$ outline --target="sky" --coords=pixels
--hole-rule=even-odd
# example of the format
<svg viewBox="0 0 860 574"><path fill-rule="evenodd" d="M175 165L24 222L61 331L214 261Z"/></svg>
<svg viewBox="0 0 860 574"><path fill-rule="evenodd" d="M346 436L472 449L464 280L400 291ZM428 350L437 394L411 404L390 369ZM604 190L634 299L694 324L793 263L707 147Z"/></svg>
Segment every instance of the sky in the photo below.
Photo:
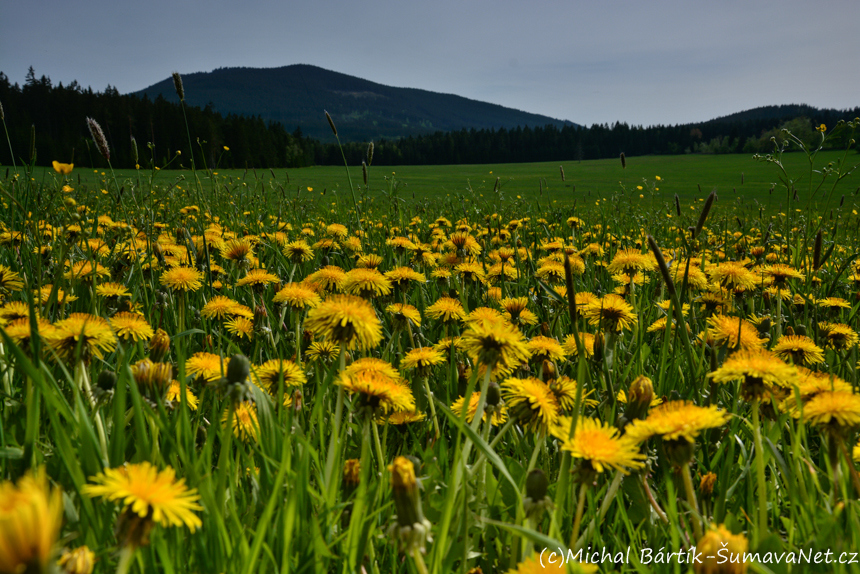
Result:
<svg viewBox="0 0 860 574"><path fill-rule="evenodd" d="M224 67L277 67L299 63L310 64L388 85L450 93L587 125L620 121L635 125L675 124L702 121L763 105L799 103L842 110L860 105L860 79L858 71L860 4L857 0L703 1L694 0L600 1L439 0L419 2L402 0L321 0L305 2L286 0L150 0L144 3L121 0L28 0L24 2L0 1L0 69L14 82L23 83L29 65L55 83L76 81L100 91L110 84L123 93L138 91L168 77L174 70L184 74Z"/></svg>

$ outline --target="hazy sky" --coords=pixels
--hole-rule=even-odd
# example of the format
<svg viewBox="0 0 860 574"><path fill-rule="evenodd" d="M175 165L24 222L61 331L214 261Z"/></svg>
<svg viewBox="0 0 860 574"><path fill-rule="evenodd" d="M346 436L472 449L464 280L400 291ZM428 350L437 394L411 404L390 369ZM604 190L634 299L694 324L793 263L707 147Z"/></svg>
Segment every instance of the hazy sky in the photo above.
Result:
<svg viewBox="0 0 860 574"><path fill-rule="evenodd" d="M860 78L858 74L860 0L802 1L711 0L593 1L440 0L419 2L399 0L324 0L300 2L269 0L148 1L96 0L73 2L54 0L0 1L0 70L21 84L29 66L63 84L73 80L101 91L110 83L124 93L139 90L167 77L174 70L189 73L233 66L274 67L304 62L389 85L451 93L585 124L624 121L634 124L669 124L699 121L767 104L806 103L820 107L846 108L860 105Z"/></svg>

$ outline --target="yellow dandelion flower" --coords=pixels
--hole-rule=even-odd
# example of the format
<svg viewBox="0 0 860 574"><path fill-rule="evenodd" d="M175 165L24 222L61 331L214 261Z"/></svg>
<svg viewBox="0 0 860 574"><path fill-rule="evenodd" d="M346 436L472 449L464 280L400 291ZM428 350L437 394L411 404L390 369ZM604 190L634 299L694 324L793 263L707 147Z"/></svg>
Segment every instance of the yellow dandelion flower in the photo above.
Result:
<svg viewBox="0 0 860 574"><path fill-rule="evenodd" d="M259 426L256 407L253 403L246 401L237 404L233 412L232 421L232 431L234 436L244 442L256 441ZM223 427L226 427L230 418L229 406L222 414L221 421Z"/></svg>
<svg viewBox="0 0 860 574"><path fill-rule="evenodd" d="M620 436L617 428L593 418L584 418L580 417L577 423L577 428L573 439L565 437L561 449L570 452L573 458L581 459L583 464L600 473L612 468L621 472L626 475L630 469L642 468L646 456L640 453L638 445L625 436Z"/></svg>
<svg viewBox="0 0 860 574"><path fill-rule="evenodd" d="M773 352L778 356L785 360L793 360L795 364L802 365L812 365L824 362L824 357L823 350L815 344L813 340L808 337L800 335L783 335L773 347Z"/></svg>
<svg viewBox="0 0 860 574"><path fill-rule="evenodd" d="M309 311L305 323L305 328L325 339L331 340L348 349L368 349L376 347L382 341L382 331L381 324L372 306L362 298L350 295L337 295L328 298L319 305Z"/></svg>
<svg viewBox="0 0 860 574"><path fill-rule="evenodd" d="M94 484L83 485L81 492L90 497L101 497L113 502L121 502L125 511L164 526L186 526L193 532L203 524L195 512L203 509L198 503L200 498L196 490L187 488L184 479L176 480L174 468L168 467L161 472L148 462L144 462L137 464L127 464L117 468L109 469L90 479Z"/></svg>
<svg viewBox="0 0 860 574"><path fill-rule="evenodd" d="M103 358L105 352L113 351L116 347L116 339L109 323L102 318L84 313L72 313L68 318L58 321L53 327L45 333L44 337L52 349L64 360L73 359L79 346L81 350L81 359L87 361L92 357Z"/></svg>
<svg viewBox="0 0 860 574"><path fill-rule="evenodd" d="M625 434L634 442L639 443L653 436L660 436L665 441L676 441L685 440L691 444L703 430L717 427L726 423L730 417L728 413L719 410L716 406L700 407L685 401L670 401L651 410L646 420L635 420L626 427Z"/></svg>
<svg viewBox="0 0 860 574"><path fill-rule="evenodd" d="M136 313L126 312L119 312L109 319L110 324L119 338L126 341L132 341L136 342L150 339L154 334L154 330L144 317Z"/></svg>
<svg viewBox="0 0 860 574"><path fill-rule="evenodd" d="M557 424L560 411L560 407L554 394L547 384L535 378L520 379L516 378L508 378L501 385L503 395L510 415L526 428L538 433L546 435L552 426Z"/></svg>
<svg viewBox="0 0 860 574"><path fill-rule="evenodd" d="M160 283L165 286L173 290L182 292L199 290L202 286L202 282L203 274L195 268L178 266L163 272L160 277Z"/></svg>
<svg viewBox="0 0 860 574"><path fill-rule="evenodd" d="M63 503L61 490L50 487L44 468L35 472L31 471L18 480L17 484L7 481L0 483L0 571L6 573L47 572L54 553L54 546L60 532L63 516Z"/></svg>
<svg viewBox="0 0 860 574"><path fill-rule="evenodd" d="M198 377L208 382L213 382L223 377L226 372L226 362L218 355L206 352L197 352L187 359L185 365L185 370L186 374L194 377Z"/></svg>
<svg viewBox="0 0 860 574"><path fill-rule="evenodd" d="M165 396L165 400L174 402L180 405L181 401L181 387L180 382L176 380L172 380L168 388ZM186 386L186 403L191 411L196 411L198 407L198 399L194 393Z"/></svg>
<svg viewBox="0 0 860 574"><path fill-rule="evenodd" d="M480 399L481 393L476 391L472 393L466 413L466 422L470 424L473 420L477 411L477 407ZM499 409L495 409L492 416L492 425L498 426L506 422L507 418L507 408L503 406ZM461 396L450 406L452 412L458 417L462 416L462 411L465 401L465 397ZM485 410L482 416L482 421L485 422L487 421L488 412Z"/></svg>
<svg viewBox="0 0 860 574"><path fill-rule="evenodd" d="M531 353L521 332L513 326L504 324L491 324L471 323L462 336L461 341L462 347L476 363L490 367L502 374L507 374L529 359Z"/></svg>

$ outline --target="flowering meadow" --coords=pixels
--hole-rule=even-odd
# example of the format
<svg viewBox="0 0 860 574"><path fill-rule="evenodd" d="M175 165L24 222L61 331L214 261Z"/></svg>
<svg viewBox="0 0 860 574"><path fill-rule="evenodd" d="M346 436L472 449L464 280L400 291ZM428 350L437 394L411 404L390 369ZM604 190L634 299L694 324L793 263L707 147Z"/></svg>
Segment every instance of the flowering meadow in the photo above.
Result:
<svg viewBox="0 0 860 574"><path fill-rule="evenodd" d="M858 339L860 296L860 219L842 181L852 171L853 141L840 162L814 166L816 148L832 134L860 127L856 120L819 129L817 142L789 138L762 161L772 164L783 206L777 211L705 193L690 205L655 188L671 184L656 176L638 192L549 205L487 193L484 198L410 202L390 191L373 197L372 144L350 197L291 193L261 177L237 191L230 179L200 166L184 171L145 169L120 182L107 167L97 185L80 185L75 166L54 162L52 175L39 183L30 177L34 165L14 166L0 186L0 573L179 572L511 573L564 572L857 572L860 531ZM787 174L780 159L789 148L808 155L809 173ZM96 121L88 120L95 147L107 163L111 153ZM693 547L704 557L688 564Z"/></svg>

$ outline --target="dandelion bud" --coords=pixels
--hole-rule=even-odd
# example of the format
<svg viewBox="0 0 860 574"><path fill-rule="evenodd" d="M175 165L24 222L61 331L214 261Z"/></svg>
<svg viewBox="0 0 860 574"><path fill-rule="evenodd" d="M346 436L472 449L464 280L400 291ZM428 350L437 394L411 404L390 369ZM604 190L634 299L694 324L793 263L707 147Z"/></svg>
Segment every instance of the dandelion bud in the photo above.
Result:
<svg viewBox="0 0 860 574"><path fill-rule="evenodd" d="M786 327L785 332L786 336L794 336L795 334L795 329L791 326L790 325Z"/></svg>
<svg viewBox="0 0 860 574"><path fill-rule="evenodd" d="M150 340L149 345L149 351L150 359L155 362L163 362L169 353L170 345L170 337L164 330L158 329Z"/></svg>
<svg viewBox="0 0 860 574"><path fill-rule="evenodd" d="M491 381L488 386L487 390L486 401L486 406L494 408L500 405L502 400L500 386L495 381Z"/></svg>
<svg viewBox="0 0 860 574"><path fill-rule="evenodd" d="M680 467L690 462L693 458L695 454L695 443L689 441L682 437L674 440L664 440L665 452L671 464Z"/></svg>
<svg viewBox="0 0 860 574"><path fill-rule="evenodd" d="M816 235L814 244L813 255L813 269L818 270L822 263L821 258L822 252L823 234L820 228Z"/></svg>
<svg viewBox="0 0 860 574"><path fill-rule="evenodd" d="M131 366L131 370L136 383L143 390L147 391L147 395L151 398L157 395L161 395L164 390L167 389L173 377L173 370L172 365L168 363L154 362L147 357Z"/></svg>
<svg viewBox="0 0 860 574"><path fill-rule="evenodd" d="M179 97L180 101L184 102L185 96L183 84L182 79L178 71L174 71L172 74L173 81L176 92Z"/></svg>
<svg viewBox="0 0 860 574"><path fill-rule="evenodd" d="M544 381L548 381L557 378L557 370L555 365L552 361L544 360L543 363L543 377Z"/></svg>
<svg viewBox="0 0 860 574"><path fill-rule="evenodd" d="M602 331L594 335L593 348L593 352L592 359L598 364L602 362L604 357L605 337Z"/></svg>
<svg viewBox="0 0 860 574"><path fill-rule="evenodd" d="M101 127L93 118L87 116L86 120L90 133L99 151L106 161L110 161L110 152L108 144Z"/></svg>
<svg viewBox="0 0 860 574"><path fill-rule="evenodd" d="M328 112L324 111L327 120L330 126L335 137L337 137L338 133L332 118Z"/></svg>
<svg viewBox="0 0 860 574"><path fill-rule="evenodd" d="M622 152L621 151L620 158L622 168L626 168L626 157L624 153Z"/></svg>
<svg viewBox="0 0 860 574"><path fill-rule="evenodd" d="M363 181L366 187L368 179L368 174L367 165L363 160L362 163L362 169Z"/></svg>
<svg viewBox="0 0 860 574"><path fill-rule="evenodd" d="M418 495L418 481L415 477L415 467L409 459L404 456L399 456L388 466L388 470L391 474L391 488L394 492L394 506L397 510L397 523L403 528L409 528L424 521L424 515L421 509L421 499Z"/></svg>
<svg viewBox="0 0 860 574"><path fill-rule="evenodd" d="M244 355L236 354L231 357L227 368L226 377L227 383L240 385L246 382L250 374L250 362Z"/></svg>
<svg viewBox="0 0 860 574"><path fill-rule="evenodd" d="M109 391L114 389L116 385L117 381L117 376L115 372L110 370L104 370L99 373L97 380L97 386L105 391Z"/></svg>
<svg viewBox="0 0 860 574"><path fill-rule="evenodd" d="M696 550L702 554L701 563L695 563L693 569L696 574L743 574L747 569L747 565L742 559L748 548L748 542L743 534L733 535L724 525L711 527L696 544Z"/></svg>
<svg viewBox="0 0 860 574"><path fill-rule="evenodd" d="M371 141L368 146L366 154L366 162L369 167L372 163L373 156L374 152L374 143L375 142Z"/></svg>
<svg viewBox="0 0 860 574"><path fill-rule="evenodd" d="M344 464L344 471L343 476L344 490L349 489L353 490L358 486L360 477L360 459L347 459Z"/></svg>
<svg viewBox="0 0 860 574"><path fill-rule="evenodd" d="M716 483L717 477L716 473L711 472L707 472L702 478L700 482L699 489L703 497L710 497L713 492Z"/></svg>
<svg viewBox="0 0 860 574"><path fill-rule="evenodd" d="M798 324L794 330L794 331L796 335L806 337L808 333L807 328L806 326L802 324ZM789 326L786 331L787 334L788 332L788 328L790 328Z"/></svg>
<svg viewBox="0 0 860 574"><path fill-rule="evenodd" d="M648 377L642 376L638 376L630 385L628 393L628 403L625 412L625 416L628 420L643 419L647 416L647 412L654 397L654 393L653 382Z"/></svg>
<svg viewBox="0 0 860 574"><path fill-rule="evenodd" d="M565 180L565 176L563 168L563 166L560 166L559 168L562 181L563 183Z"/></svg>
<svg viewBox="0 0 860 574"><path fill-rule="evenodd" d="M680 217L681 215L681 209L679 196L676 194L674 195L674 199L676 210L677 216Z"/></svg>
<svg viewBox="0 0 860 574"><path fill-rule="evenodd" d="M549 484L548 480L544 472L540 469L533 469L528 475L526 481L526 496L533 501L541 501L546 497Z"/></svg>
<svg viewBox="0 0 860 574"><path fill-rule="evenodd" d="M763 334L769 333L772 325L771 319L768 317L761 320L757 326L757 330L760 335L765 335Z"/></svg>
<svg viewBox="0 0 860 574"><path fill-rule="evenodd" d="M95 555L86 545L63 553L57 563L62 574L91 574L94 568L95 559Z"/></svg>

